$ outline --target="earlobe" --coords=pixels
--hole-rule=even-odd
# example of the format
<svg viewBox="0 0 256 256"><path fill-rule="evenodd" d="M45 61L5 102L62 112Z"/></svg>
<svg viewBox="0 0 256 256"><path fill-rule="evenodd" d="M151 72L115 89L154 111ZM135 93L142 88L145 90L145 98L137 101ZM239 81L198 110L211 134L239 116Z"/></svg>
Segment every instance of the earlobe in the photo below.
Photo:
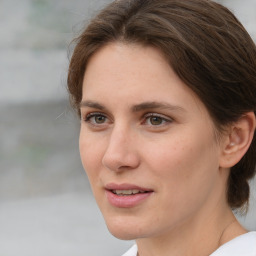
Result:
<svg viewBox="0 0 256 256"><path fill-rule="evenodd" d="M230 168L238 163L245 154L250 146L253 138L256 124L255 119L255 114L252 112L248 112L243 115L239 120L231 125L229 131L225 136L225 140L223 141L223 145L220 162L220 167L225 168Z"/></svg>

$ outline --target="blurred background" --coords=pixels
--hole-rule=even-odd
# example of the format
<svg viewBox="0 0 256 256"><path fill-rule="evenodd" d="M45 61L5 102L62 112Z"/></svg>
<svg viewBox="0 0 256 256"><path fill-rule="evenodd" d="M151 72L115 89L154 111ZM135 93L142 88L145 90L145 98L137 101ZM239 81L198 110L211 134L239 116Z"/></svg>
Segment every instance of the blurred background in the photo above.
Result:
<svg viewBox="0 0 256 256"><path fill-rule="evenodd" d="M120 256L133 242L120 241L114 238L109 234L91 193L87 178L80 163L78 146L79 122L74 112L70 109L66 89L66 79L68 64L68 50L70 41L75 37L92 16L110 0L0 0L0 158L0 256L88 256ZM232 9L246 27L252 37L256 41L256 0L225 0L219 1ZM251 204L248 215L244 217L238 216L242 223L250 230L256 230L256 181L251 182L252 191Z"/></svg>

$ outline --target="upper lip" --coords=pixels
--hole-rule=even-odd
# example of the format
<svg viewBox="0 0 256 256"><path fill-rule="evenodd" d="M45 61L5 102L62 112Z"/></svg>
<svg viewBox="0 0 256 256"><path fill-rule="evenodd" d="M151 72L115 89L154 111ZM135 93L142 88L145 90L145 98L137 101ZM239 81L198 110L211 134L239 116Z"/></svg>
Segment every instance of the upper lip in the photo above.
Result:
<svg viewBox="0 0 256 256"><path fill-rule="evenodd" d="M109 183L105 185L105 189L108 190L112 191L115 190L136 190L148 192L152 192L153 190L149 188L142 187L134 184L125 183L119 184L113 183Z"/></svg>

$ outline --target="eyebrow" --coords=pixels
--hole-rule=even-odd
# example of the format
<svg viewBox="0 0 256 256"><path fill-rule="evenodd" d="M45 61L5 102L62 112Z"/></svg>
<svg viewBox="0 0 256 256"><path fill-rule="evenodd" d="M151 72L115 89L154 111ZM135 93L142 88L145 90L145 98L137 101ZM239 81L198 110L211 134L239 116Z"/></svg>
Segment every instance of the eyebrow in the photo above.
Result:
<svg viewBox="0 0 256 256"><path fill-rule="evenodd" d="M106 107L96 102L92 101L82 101L80 104L80 108L85 107L95 108L98 109L102 110L106 110Z"/></svg>
<svg viewBox="0 0 256 256"><path fill-rule="evenodd" d="M139 112L144 110L155 109L163 109L175 111L185 111L185 109L179 106L173 105L170 104L165 102L160 102L153 101L149 102L145 102L138 104L134 105L132 108L132 112ZM88 100L86 101L82 101L80 104L80 108L86 107L93 108L101 110L107 110L107 108L103 105L97 102Z"/></svg>
<svg viewBox="0 0 256 256"><path fill-rule="evenodd" d="M132 111L135 112L137 112L150 109L165 109L174 111L175 110L181 111L185 111L182 107L169 104L170 103L162 102L157 102L154 101L150 102L144 102L139 104L132 107Z"/></svg>

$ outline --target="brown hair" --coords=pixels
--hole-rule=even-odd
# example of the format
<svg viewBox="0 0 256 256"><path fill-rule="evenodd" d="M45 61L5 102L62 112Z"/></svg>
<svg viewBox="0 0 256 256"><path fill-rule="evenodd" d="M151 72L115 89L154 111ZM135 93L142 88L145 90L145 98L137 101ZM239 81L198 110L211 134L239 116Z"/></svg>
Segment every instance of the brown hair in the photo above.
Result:
<svg viewBox="0 0 256 256"><path fill-rule="evenodd" d="M245 113L249 111L256 111L256 46L244 28L234 15L224 6L209 0L117 0L110 4L97 15L83 32L76 40L76 46L70 63L68 77L68 88L72 105L79 113L79 106L82 96L82 82L87 63L90 57L100 48L110 42L119 41L127 43L135 43L152 46L160 49L178 76L197 94L208 110L218 130L227 125L237 120ZM256 139L254 135L250 148L238 164L231 168L227 191L227 199L231 208L238 208L248 203L249 195L249 189L248 180L255 175L256 154Z"/></svg>

